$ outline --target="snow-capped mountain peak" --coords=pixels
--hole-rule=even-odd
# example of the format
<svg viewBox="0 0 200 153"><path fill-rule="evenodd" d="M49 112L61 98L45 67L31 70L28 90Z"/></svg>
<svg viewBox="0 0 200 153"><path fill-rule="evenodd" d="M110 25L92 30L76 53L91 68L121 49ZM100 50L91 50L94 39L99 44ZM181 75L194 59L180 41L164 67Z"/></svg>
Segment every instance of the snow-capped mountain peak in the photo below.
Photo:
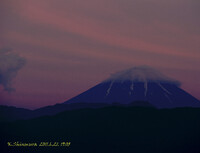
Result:
<svg viewBox="0 0 200 153"><path fill-rule="evenodd" d="M129 104L136 101L148 101L152 105L158 108L163 108L186 107L200 107L200 101L183 90L179 87L180 83L177 81L167 77L158 71L150 67L146 66L140 66L138 67L134 67L127 70L121 71L114 74L109 78L84 92L77 96L65 102L68 103L107 103L105 104L119 103L124 105Z"/></svg>

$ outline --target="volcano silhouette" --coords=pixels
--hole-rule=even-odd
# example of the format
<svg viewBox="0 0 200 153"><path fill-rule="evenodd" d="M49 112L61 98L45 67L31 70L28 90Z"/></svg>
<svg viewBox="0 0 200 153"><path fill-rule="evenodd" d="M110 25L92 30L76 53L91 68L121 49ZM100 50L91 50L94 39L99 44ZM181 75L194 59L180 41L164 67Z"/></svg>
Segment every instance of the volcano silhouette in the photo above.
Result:
<svg viewBox="0 0 200 153"><path fill-rule="evenodd" d="M123 105L129 104L136 101L147 101L152 105L158 108L164 108L187 107L200 107L200 101L180 88L180 83L177 81L167 77L158 71L152 68L145 66L141 66L137 67L134 67L130 69L115 73L111 77L97 85L75 97L65 102L65 104L78 103L105 103L109 104L118 103Z"/></svg>

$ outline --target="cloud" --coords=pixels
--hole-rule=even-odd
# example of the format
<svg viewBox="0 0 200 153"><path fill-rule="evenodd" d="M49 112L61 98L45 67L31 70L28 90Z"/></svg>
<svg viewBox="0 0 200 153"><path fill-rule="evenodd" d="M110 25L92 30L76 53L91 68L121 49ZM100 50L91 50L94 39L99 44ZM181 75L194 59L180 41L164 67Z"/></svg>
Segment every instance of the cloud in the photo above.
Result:
<svg viewBox="0 0 200 153"><path fill-rule="evenodd" d="M121 82L129 80L133 82L154 82L160 84L158 83L163 83L172 84L178 86L179 86L182 84L178 81L173 79L166 76L159 71L151 67L143 65L143 66L132 67L132 68L125 70L112 74L110 78L105 81L119 81Z"/></svg>
<svg viewBox="0 0 200 153"><path fill-rule="evenodd" d="M4 90L10 92L15 90L12 86L12 82L13 80L16 76L18 71L25 65L26 61L25 59L21 57L17 54L13 52L12 51L11 49L7 48L2 48L4 49L0 49L0 86L3 86Z"/></svg>

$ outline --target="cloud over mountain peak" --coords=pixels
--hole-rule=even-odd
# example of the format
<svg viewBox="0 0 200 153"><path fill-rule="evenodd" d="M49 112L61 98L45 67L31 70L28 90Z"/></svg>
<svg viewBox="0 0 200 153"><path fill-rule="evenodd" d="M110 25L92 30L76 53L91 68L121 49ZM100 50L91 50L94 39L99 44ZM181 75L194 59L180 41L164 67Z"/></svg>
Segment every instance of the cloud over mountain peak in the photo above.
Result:
<svg viewBox="0 0 200 153"><path fill-rule="evenodd" d="M113 74L106 80L104 81L114 81L118 82L122 81L122 82L127 80L135 82L164 82L172 84L180 85L180 81L179 83L178 81L168 77L163 74L159 71L151 67L143 65L144 66L138 66L134 67L121 71L118 72Z"/></svg>

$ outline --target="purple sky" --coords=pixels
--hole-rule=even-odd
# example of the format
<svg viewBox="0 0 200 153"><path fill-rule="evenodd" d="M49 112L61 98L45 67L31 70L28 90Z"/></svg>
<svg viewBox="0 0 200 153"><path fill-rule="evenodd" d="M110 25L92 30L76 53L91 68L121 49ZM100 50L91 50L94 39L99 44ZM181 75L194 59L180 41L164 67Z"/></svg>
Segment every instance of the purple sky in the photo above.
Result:
<svg viewBox="0 0 200 153"><path fill-rule="evenodd" d="M62 102L70 98L95 85L108 77L112 73L121 70L140 65L148 65L158 69L166 75L182 82L182 88L200 100L200 22L199 18L200 10L200 1L196 0L169 0L165 1L155 0L16 0L1 0L0 5L0 48L11 48L22 57L26 59L27 63L18 73L17 77L13 81L13 86L17 91L10 93L3 91L3 87L0 86L0 104L13 105L18 107L35 108Z"/></svg>

